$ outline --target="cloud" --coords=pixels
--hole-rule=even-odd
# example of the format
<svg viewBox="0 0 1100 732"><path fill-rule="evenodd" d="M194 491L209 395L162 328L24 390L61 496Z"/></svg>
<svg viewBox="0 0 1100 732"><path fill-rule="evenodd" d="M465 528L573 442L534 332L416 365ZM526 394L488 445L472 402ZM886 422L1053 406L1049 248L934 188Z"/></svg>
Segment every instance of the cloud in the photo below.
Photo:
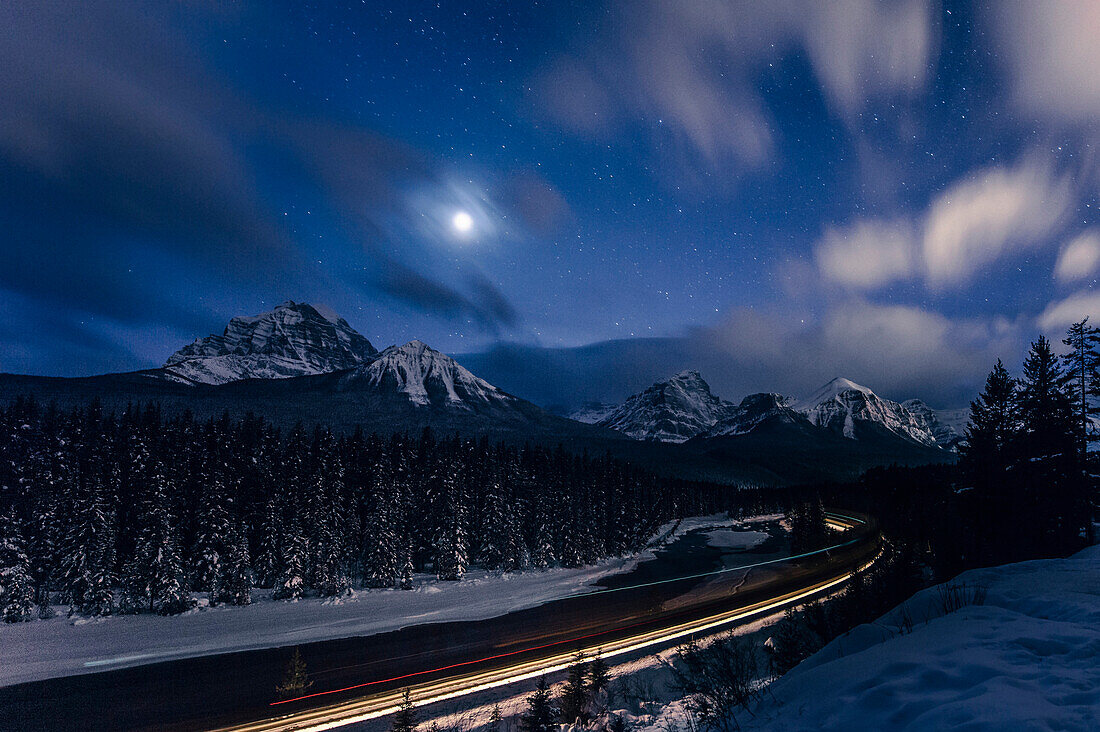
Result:
<svg viewBox="0 0 1100 732"><path fill-rule="evenodd" d="M463 355L458 359L485 379L536 403L568 410L589 401L617 402L685 368L699 369L717 394L734 402L753 392L771 391L802 397L836 376L845 376L868 386L884 397L895 399L920 398L940 408L963 406L974 397L997 357L1015 363L1022 351L1024 322L1001 319L955 319L918 307L869 303L859 297L835 302L817 317L740 306L729 311L716 326L694 329L679 337L606 341L577 348L544 348L507 344L484 353Z"/></svg>
<svg viewBox="0 0 1100 732"><path fill-rule="evenodd" d="M1100 230L1093 229L1082 233L1065 245L1059 255L1055 269L1055 278L1062 282L1071 282L1086 278L1094 274L1100 264Z"/></svg>
<svg viewBox="0 0 1100 732"><path fill-rule="evenodd" d="M817 75L831 102L850 123L867 107L869 99L876 97L911 97L923 90L928 82L932 57L938 45L938 30L936 10L930 0L916 0L904 2L880 2L876 0L836 0L801 6L799 29Z"/></svg>
<svg viewBox="0 0 1100 732"><path fill-rule="evenodd" d="M1097 30L1100 26L1100 4L1092 0L1061 0L1057 2L1034 2L1030 0L1003 0L988 5L982 18L994 38L998 53L1008 75L1014 103L1023 111L1038 118L1054 118L1095 127L1100 116L1100 45L1097 41Z"/></svg>
<svg viewBox="0 0 1100 732"><path fill-rule="evenodd" d="M928 84L930 61L938 46L938 26L930 0L899 0L888 3L860 0L805 4L794 0L764 3L718 0L677 3L649 0L620 9L604 27L612 29L597 37L577 40L578 51L555 58L534 74L530 85L541 112L566 129L599 141L626 127L649 145L654 155L667 157L711 187L711 174L738 174L759 169L773 158L776 142L765 101L753 84L766 66L789 54L805 52L832 108L846 122L851 123L875 101L913 98Z"/></svg>
<svg viewBox="0 0 1100 732"><path fill-rule="evenodd" d="M862 220L846 228L828 228L814 248L814 256L821 274L828 280L850 288L871 289L911 276L914 266L914 235L911 225L904 221Z"/></svg>
<svg viewBox="0 0 1100 732"><path fill-rule="evenodd" d="M403 238L380 224L397 219L408 187L440 184L436 163L407 146L358 125L288 111L254 96L210 64L195 28L237 27L267 7L240 3L227 12L191 4L182 12L152 3L123 4L91 0L72 8L63 3L0 4L0 204L9 244L0 249L0 287L67 312L108 319L126 327L142 324L204 333L210 327L212 311L234 306L232 301L296 298L325 281L343 289L328 296L348 302L372 288L440 317L462 317L495 332L512 318L500 292L483 282L472 288L462 275L429 274L410 233ZM287 195L297 204L309 200L334 220L323 243L325 266L317 260L318 238L287 216ZM200 282L211 292L225 291L215 308L196 301L195 285ZM386 276L362 277L364 268Z"/></svg>
<svg viewBox="0 0 1100 732"><path fill-rule="evenodd" d="M964 284L974 275L1005 255L1036 248L1046 244L1064 222L1073 202L1072 189L1068 179L1056 179L1049 167L1029 160L1012 168L996 167L987 169L950 187L934 200L927 213L922 244L925 270L930 283L939 287Z"/></svg>
<svg viewBox="0 0 1100 732"><path fill-rule="evenodd" d="M1070 325L1087 317L1100 319L1100 292L1085 289L1073 294L1061 300L1050 303L1038 317L1037 322L1040 328L1047 333L1059 333Z"/></svg>
<svg viewBox="0 0 1100 732"><path fill-rule="evenodd" d="M837 302L816 319L739 308L730 312L719 326L699 333L695 337L711 341L732 360L728 369L738 371L732 376L754 391L779 389L798 396L838 375L866 384L885 396L901 399L917 396L943 407L965 400L997 357L1015 355L1017 326L1004 320L952 319L933 311L907 305L882 305L855 298Z"/></svg>

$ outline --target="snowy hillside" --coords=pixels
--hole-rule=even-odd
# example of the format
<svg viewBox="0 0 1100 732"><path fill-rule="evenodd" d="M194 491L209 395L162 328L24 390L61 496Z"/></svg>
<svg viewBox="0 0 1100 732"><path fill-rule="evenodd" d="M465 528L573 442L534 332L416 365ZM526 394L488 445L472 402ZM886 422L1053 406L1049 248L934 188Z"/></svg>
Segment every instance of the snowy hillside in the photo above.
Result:
<svg viewBox="0 0 1100 732"><path fill-rule="evenodd" d="M753 716L738 716L744 730L921 730L944 729L990 730L1100 730L1100 546L1093 546L1067 559L1032 561L964 573L950 584L986 590L984 604L967 605L948 614L943 613L945 590L935 586L918 594L876 623L861 626L833 642L775 683ZM905 617L912 618L912 631L907 633Z"/></svg>
<svg viewBox="0 0 1100 732"><path fill-rule="evenodd" d="M597 423L616 430L636 439L653 440L665 442L683 442L709 429L733 410L733 405L720 399L711 393L709 386L697 371L684 371L665 381L656 383L642 392L631 397Z"/></svg>
<svg viewBox="0 0 1100 732"><path fill-rule="evenodd" d="M809 397L792 405L795 410L805 414L812 424L831 430L849 438L858 439L859 424L877 425L899 436L927 446L938 445L927 419L916 416L901 404L880 398L869 389L844 378L835 378Z"/></svg>
<svg viewBox="0 0 1100 732"><path fill-rule="evenodd" d="M348 383L404 394L416 406L443 405L454 407L469 407L489 403L504 403L516 400L487 382L477 377L448 356L435 350L417 339L401 346L393 346L383 351L372 361L347 377Z"/></svg>
<svg viewBox="0 0 1100 732"><path fill-rule="evenodd" d="M186 383L221 384L249 378L272 379L326 373L355 367L370 360L377 352L367 339L354 330L347 322L325 307L287 301L270 312L250 317L234 317L221 334L198 339L170 356L163 371L169 378Z"/></svg>

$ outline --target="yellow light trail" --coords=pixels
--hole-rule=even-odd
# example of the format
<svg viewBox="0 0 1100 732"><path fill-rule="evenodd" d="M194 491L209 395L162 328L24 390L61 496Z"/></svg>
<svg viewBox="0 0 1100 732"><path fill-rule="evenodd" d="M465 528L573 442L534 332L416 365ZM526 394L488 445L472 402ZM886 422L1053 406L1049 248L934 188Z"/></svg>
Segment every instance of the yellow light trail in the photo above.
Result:
<svg viewBox="0 0 1100 732"><path fill-rule="evenodd" d="M882 555L881 548L876 555L860 567L798 591L745 607L607 643L595 644L578 650L585 655L599 654L603 658L613 658L671 642L696 634L710 631L791 605L834 588L848 580L851 576L872 566ZM227 728L222 732L321 732L390 715L398 711L404 692L403 687L374 696ZM460 676L426 682L408 687L414 707L424 706L527 680L566 669L573 663L577 649L543 658L527 661L508 667L475 672ZM845 530L866 522L860 519L830 512L825 519L834 528Z"/></svg>

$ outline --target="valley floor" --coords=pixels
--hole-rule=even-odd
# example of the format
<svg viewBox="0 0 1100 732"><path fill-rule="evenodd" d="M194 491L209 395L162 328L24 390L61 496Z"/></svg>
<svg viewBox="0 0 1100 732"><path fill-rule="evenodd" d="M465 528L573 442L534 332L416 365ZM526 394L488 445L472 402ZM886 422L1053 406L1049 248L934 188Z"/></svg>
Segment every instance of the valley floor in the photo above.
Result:
<svg viewBox="0 0 1100 732"><path fill-rule="evenodd" d="M157 661L233 651L287 646L321 640L374 634L416 624L490 618L566 596L587 592L602 578L627 572L650 558L660 546L691 531L705 532L714 546L748 548L768 538L765 532L730 529L740 523L722 515L691 518L661 527L646 550L632 557L609 559L593 566L574 569L533 570L507 574L471 570L461 582L441 582L428 575L417 576L415 590L360 590L347 597L326 600L311 598L291 602L271 600L270 590L254 590L253 604L243 607L209 607L199 594L200 606L179 616L123 615L92 619L66 616L63 607L53 619L0 626L0 686L60 676L118 668Z"/></svg>

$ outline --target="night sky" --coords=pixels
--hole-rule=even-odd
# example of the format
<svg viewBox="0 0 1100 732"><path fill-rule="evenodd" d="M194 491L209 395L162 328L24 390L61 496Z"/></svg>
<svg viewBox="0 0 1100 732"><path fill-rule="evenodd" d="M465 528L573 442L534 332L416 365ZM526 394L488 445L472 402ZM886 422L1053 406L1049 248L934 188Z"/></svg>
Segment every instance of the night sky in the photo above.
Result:
<svg viewBox="0 0 1100 732"><path fill-rule="evenodd" d="M660 338L643 348L600 346L634 382L664 375L658 370L698 366L727 399L762 389L801 393L841 373L894 398L921 396L937 406L963 405L998 356L1014 367L1029 339L1100 309L1100 41L1100 4L1092 1L959 3L853 0L808 3L691 1L435 3L75 2L0 3L0 372L76 375L154 367L185 342L222 329L231 315L260 313L287 299L328 304L379 347L418 338L449 353L501 352L501 343L558 350L619 339ZM596 372L601 366L590 350L562 352Z"/></svg>

